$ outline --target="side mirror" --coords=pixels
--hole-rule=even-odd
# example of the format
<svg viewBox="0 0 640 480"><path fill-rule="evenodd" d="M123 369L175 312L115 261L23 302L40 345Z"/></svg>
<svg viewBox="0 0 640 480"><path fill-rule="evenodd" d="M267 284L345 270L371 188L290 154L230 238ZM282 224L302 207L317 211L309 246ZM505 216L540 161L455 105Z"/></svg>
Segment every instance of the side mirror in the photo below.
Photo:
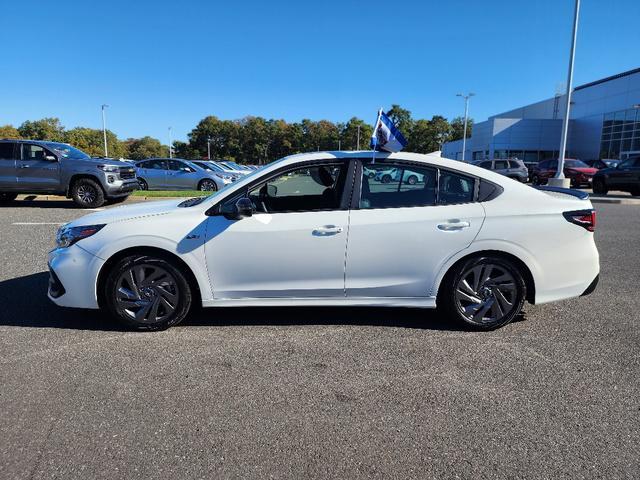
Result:
<svg viewBox="0 0 640 480"><path fill-rule="evenodd" d="M228 203L223 205L221 211L224 217L230 220L239 220L246 217L251 217L254 212L254 207L252 202L248 197L244 197L239 199L234 203Z"/></svg>
<svg viewBox="0 0 640 480"><path fill-rule="evenodd" d="M47 161L57 161L57 157L56 157L52 155L47 155L43 158Z"/></svg>

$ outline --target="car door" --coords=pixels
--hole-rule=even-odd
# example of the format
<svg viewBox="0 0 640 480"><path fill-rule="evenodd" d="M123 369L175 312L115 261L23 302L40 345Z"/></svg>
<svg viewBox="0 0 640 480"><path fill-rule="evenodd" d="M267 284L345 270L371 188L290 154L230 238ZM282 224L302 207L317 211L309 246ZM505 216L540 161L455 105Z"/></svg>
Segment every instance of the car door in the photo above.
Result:
<svg viewBox="0 0 640 480"><path fill-rule="evenodd" d="M167 185L169 189L182 190L193 190L197 189L197 185L199 178L194 168L190 167L187 163L177 160L168 160L167 181Z"/></svg>
<svg viewBox="0 0 640 480"><path fill-rule="evenodd" d="M139 172L136 174L147 183L149 190L165 190L167 187L166 174L167 176L167 169L166 162L161 159L151 159L138 164Z"/></svg>
<svg viewBox="0 0 640 480"><path fill-rule="evenodd" d="M607 185L609 189L613 190L630 188L628 187L633 183L635 159L627 159L619 164L615 170L608 174Z"/></svg>
<svg viewBox="0 0 640 480"><path fill-rule="evenodd" d="M20 145L15 142L0 142L0 191L7 191L16 190L17 186L16 152L19 152L18 146Z"/></svg>
<svg viewBox="0 0 640 480"><path fill-rule="evenodd" d="M17 189L24 191L38 191L55 192L60 191L61 187L60 176L60 161L55 154L41 145L28 143L22 143L21 154L16 162L17 168Z"/></svg>
<svg viewBox="0 0 640 480"><path fill-rule="evenodd" d="M346 185L351 186L346 180L351 171L347 161L328 161L289 168L256 180L245 190L224 202L224 208L232 207L239 197L249 197L256 210L253 216L232 221L221 214L213 215L207 220L205 250L207 266L215 297L222 299L257 298L283 298L344 297L344 265L349 215Z"/></svg>
<svg viewBox="0 0 640 480"><path fill-rule="evenodd" d="M431 293L436 276L447 259L469 246L480 230L484 219L484 210L481 204L474 202L476 179L470 176L432 166L394 161L397 167L423 176L424 181L413 186L399 182L387 184L358 175L356 185L360 185L359 191L354 192L355 203L350 214L349 238L346 261L345 289L347 297L428 297ZM367 168L388 168L385 164L368 164Z"/></svg>

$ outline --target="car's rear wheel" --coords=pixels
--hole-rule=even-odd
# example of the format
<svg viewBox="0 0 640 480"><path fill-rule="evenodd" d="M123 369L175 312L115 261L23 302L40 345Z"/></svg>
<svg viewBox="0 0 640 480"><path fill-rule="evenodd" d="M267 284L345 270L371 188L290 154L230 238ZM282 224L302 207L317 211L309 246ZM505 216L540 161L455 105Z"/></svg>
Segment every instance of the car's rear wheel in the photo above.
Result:
<svg viewBox="0 0 640 480"><path fill-rule="evenodd" d="M96 208L102 206L105 202L104 192L99 184L94 180L87 178L82 178L74 182L71 189L71 195L74 202L79 206L85 208Z"/></svg>
<svg viewBox="0 0 640 480"><path fill-rule="evenodd" d="M633 196L640 196L640 188L637 188L630 190L630 194Z"/></svg>
<svg viewBox="0 0 640 480"><path fill-rule="evenodd" d="M388 174L384 174L381 180L382 183L386 184L390 183L392 179L390 175Z"/></svg>
<svg viewBox="0 0 640 480"><path fill-rule="evenodd" d="M410 185L414 185L417 184L418 180L418 177L414 175L410 175L407 179L407 183Z"/></svg>
<svg viewBox="0 0 640 480"><path fill-rule="evenodd" d="M192 299L191 289L184 273L171 262L162 258L142 255L134 255L121 260L110 270L105 283L104 298L107 309L118 321L127 326L142 330L160 330L168 328L181 322L187 315L191 307Z"/></svg>
<svg viewBox="0 0 640 480"><path fill-rule="evenodd" d="M531 179L532 184L535 185L540 185L540 179L538 175L533 175Z"/></svg>
<svg viewBox="0 0 640 480"><path fill-rule="evenodd" d="M450 319L474 328L484 330L489 330L501 327L509 323L521 312L526 296L526 285L521 272L513 262L501 257L486 256L473 258L459 265L447 275L443 283L442 294L438 299L439 304Z"/></svg>
<svg viewBox="0 0 640 480"><path fill-rule="evenodd" d="M4 204L9 203L16 199L17 198L17 194L11 193L0 193L0 204Z"/></svg>
<svg viewBox="0 0 640 480"><path fill-rule="evenodd" d="M199 182L198 186L198 190L203 191L217 191L217 187L216 183L212 180L208 179L204 179Z"/></svg>
<svg viewBox="0 0 640 480"><path fill-rule="evenodd" d="M594 195L595 194L605 194L609 193L607 188L604 180L600 178L595 178L592 183L592 187Z"/></svg>

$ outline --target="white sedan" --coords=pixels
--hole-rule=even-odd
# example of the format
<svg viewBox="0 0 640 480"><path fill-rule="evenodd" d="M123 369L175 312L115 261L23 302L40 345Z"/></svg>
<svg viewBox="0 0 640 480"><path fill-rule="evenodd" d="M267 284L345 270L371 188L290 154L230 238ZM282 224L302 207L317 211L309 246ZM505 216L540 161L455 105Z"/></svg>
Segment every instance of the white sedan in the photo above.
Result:
<svg viewBox="0 0 640 480"><path fill-rule="evenodd" d="M63 226L57 234L57 248L49 253L50 281L48 296L59 306L107 310L116 319L133 328L157 330L177 324L187 316L192 307L296 305L300 306L339 305L438 308L451 319L485 330L505 325L518 315L525 301L538 304L589 294L596 287L600 262L594 241L595 213L586 193L547 187L536 189L479 167L430 155L406 153L378 154L373 162L371 152L317 152L286 157L244 177L207 198L140 203L94 213ZM398 179L417 174L425 181L415 184L391 180L388 184L371 181L364 169L386 170L393 167L405 171Z"/></svg>

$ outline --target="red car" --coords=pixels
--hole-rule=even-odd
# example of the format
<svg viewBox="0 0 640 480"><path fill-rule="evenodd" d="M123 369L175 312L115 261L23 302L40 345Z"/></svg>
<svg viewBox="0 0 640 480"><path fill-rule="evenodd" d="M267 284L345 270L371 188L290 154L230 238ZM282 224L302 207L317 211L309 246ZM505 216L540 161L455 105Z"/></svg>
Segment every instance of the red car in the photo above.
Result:
<svg viewBox="0 0 640 480"><path fill-rule="evenodd" d="M564 175L571 180L571 187L591 186L593 177L598 170L597 168L590 167L585 163L579 160L573 159L565 159L564 166ZM546 160L539 163L533 170L531 178L533 185L540 185L546 184L549 178L555 176L557 170L558 160Z"/></svg>

